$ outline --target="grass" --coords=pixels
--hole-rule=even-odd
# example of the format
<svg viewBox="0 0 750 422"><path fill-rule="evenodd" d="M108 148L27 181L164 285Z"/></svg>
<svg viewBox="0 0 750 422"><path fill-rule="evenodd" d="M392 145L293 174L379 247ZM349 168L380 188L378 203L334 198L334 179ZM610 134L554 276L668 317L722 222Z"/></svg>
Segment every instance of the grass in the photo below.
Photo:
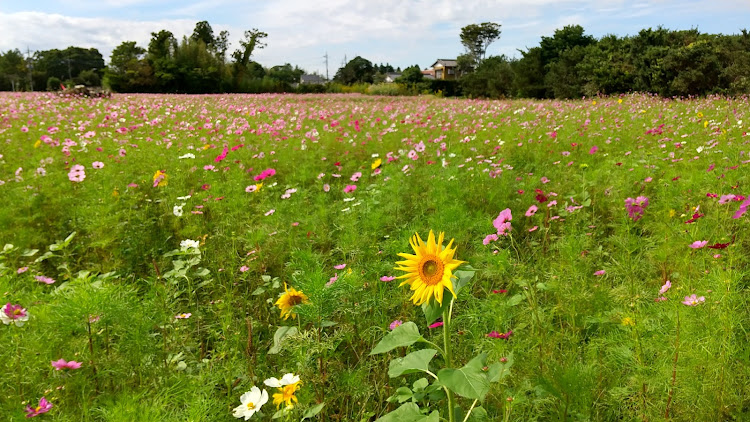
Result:
<svg viewBox="0 0 750 422"><path fill-rule="evenodd" d="M370 421L399 407L390 399L402 385L411 387L421 376L387 377L389 361L408 352L403 348L384 355L368 356L393 320L414 321L429 341L442 345L442 329L428 329L420 310L410 303L408 289L380 277L400 275L393 268L399 252L409 252L408 237L434 229L456 239L457 257L477 269L473 284L461 291L454 307L452 347L456 367L483 351L491 361L513 358L512 374L493 386L481 406L488 420L535 421L707 420L740 421L750 418L750 372L747 214L733 219L748 195L748 99L744 98L666 99L637 95L582 101L492 101L328 95L233 95L211 96L117 95L109 100L8 93L0 95L0 244L8 244L0 255L0 287L5 303L21 304L31 316L24 326L0 325L0 413L10 421L25 420L24 407L46 397L54 407L40 418L58 421L229 421L242 393L291 371L303 379L294 418L325 402L314 420ZM306 293L311 303L296 307L297 318L282 320L274 304L286 284ZM513 213L512 234L483 245L484 236L497 232L492 221L507 207ZM624 199L642 196L650 200L639 220L629 218ZM79 370L56 371L49 362L62 358L84 363ZM85 166L86 180L72 183L67 175L75 163ZM245 192L268 167L277 171L255 192ZM269 401L253 419L270 420L276 409ZM706 299L695 307L680 303L691 293ZM273 338L281 326L297 328L290 337ZM184 240L198 240L200 251L180 249ZM166 172L166 184L153 187L156 170ZM487 333L511 331L510 339L490 338ZM668 279L673 285L659 302L659 291ZM50 285L35 281L40 274L56 280ZM437 399L430 409L443 411L445 402ZM688 246L704 239L707 247L694 249ZM524 215L533 204L539 207L534 216ZM383 160L378 172L371 168L376 158ZM472 400L457 398L465 410ZM537 188L549 199L539 203Z"/></svg>

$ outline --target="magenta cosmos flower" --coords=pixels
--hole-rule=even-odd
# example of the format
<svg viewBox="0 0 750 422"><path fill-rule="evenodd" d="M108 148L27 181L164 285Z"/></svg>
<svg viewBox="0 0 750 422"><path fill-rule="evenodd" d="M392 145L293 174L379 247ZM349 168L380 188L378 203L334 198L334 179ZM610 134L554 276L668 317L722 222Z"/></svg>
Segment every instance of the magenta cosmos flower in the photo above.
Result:
<svg viewBox="0 0 750 422"><path fill-rule="evenodd" d="M41 275L33 277L38 281L38 282L46 284L54 284L56 281L53 279L49 277Z"/></svg>
<svg viewBox="0 0 750 422"><path fill-rule="evenodd" d="M71 361L66 361L62 358L57 361L51 361L51 365L58 371L65 369L78 369L80 368L82 364L81 362Z"/></svg>
<svg viewBox="0 0 750 422"><path fill-rule="evenodd" d="M530 217L532 217L538 211L538 207L535 205L531 205L527 211L526 210L525 216Z"/></svg>
<svg viewBox="0 0 750 422"><path fill-rule="evenodd" d="M393 330L399 326L403 324L403 321L399 320L394 320L389 326L390 330Z"/></svg>
<svg viewBox="0 0 750 422"><path fill-rule="evenodd" d="M34 407L28 405L25 410L27 414L26 413L26 418L35 417L39 415L47 412L52 409L53 405L48 401L47 401L45 397L42 397L39 402L38 406Z"/></svg>
<svg viewBox="0 0 750 422"><path fill-rule="evenodd" d="M358 188L357 187L356 185L346 185L346 186L343 191L345 193L349 193L354 191Z"/></svg>
<svg viewBox="0 0 750 422"><path fill-rule="evenodd" d="M689 245L689 247L695 249L699 249L704 247L707 245L707 241L703 240L705 241L696 241Z"/></svg>
<svg viewBox="0 0 750 422"><path fill-rule="evenodd" d="M11 303L7 303L0 311L0 319L6 326L12 323L19 327L23 326L29 318L27 310L19 305L12 305Z"/></svg>
<svg viewBox="0 0 750 422"><path fill-rule="evenodd" d="M636 198L627 198L625 201L625 206L629 216L633 221L637 221L642 217L645 210L648 206L649 202L648 198L643 196L639 196Z"/></svg>
<svg viewBox="0 0 750 422"><path fill-rule="evenodd" d="M493 221L493 225L497 230L497 235L502 235L507 236L512 229L511 223L512 217L511 209L507 208L500 212L497 218Z"/></svg>

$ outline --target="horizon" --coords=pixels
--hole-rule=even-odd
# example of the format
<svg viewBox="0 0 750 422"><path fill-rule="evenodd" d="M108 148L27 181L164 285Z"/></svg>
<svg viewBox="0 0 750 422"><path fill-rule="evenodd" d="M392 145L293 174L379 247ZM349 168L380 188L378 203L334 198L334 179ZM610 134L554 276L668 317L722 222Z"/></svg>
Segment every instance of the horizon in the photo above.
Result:
<svg viewBox="0 0 750 422"><path fill-rule="evenodd" d="M359 55L375 64L388 64L401 69L417 64L423 70L440 58L454 58L465 51L459 37L461 28L472 23L493 22L501 24L502 36L489 47L487 55L520 56L519 52L538 45L542 36L548 36L567 25L581 25L587 34L599 39L604 35L633 36L643 29L662 27L672 30L698 29L702 34L738 34L750 15L750 3L739 0L718 0L708 8L700 1L679 2L675 0L640 1L634 5L622 0L580 1L533 0L514 3L508 0L466 2L458 4L443 0L431 3L419 0L403 4L394 0L373 4L342 0L319 5L292 0L271 3L254 1L246 3L230 0L149 3L143 0L59 1L42 0L30 7L16 2L0 1L0 25L9 31L0 40L0 52L17 49L23 52L66 48L72 46L97 49L109 64L111 50L125 41L134 41L146 49L152 33L164 29L171 31L178 40L191 34L196 23L205 19L216 34L223 30L229 31L228 56L236 49L244 31L255 28L268 33L266 48L255 51L251 59L267 68L288 63L311 73L332 77L343 64ZM328 72L324 57L328 54Z"/></svg>

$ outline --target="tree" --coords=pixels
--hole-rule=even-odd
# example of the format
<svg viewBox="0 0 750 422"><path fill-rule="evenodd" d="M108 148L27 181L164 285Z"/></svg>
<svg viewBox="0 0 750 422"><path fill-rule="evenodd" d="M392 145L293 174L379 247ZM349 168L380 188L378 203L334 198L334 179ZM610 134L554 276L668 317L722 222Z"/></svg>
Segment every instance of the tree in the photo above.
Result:
<svg viewBox="0 0 750 422"><path fill-rule="evenodd" d="M486 51L490 44L500 38L501 32L501 25L489 22L478 24L471 24L462 28L460 38L462 43L466 49L467 53L472 57L477 64L485 58Z"/></svg>
<svg viewBox="0 0 750 422"><path fill-rule="evenodd" d="M231 57L234 59L233 70L234 89L238 90L246 76L249 72L250 58L255 50L264 48L267 44L262 41L269 35L253 27L253 29L244 32L244 39L239 41L241 48L234 51Z"/></svg>
<svg viewBox="0 0 750 422"><path fill-rule="evenodd" d="M213 34L213 29L207 21L201 21L196 23L193 33L190 38L195 41L202 41L209 49L213 49L215 45L216 40Z"/></svg>
<svg viewBox="0 0 750 422"><path fill-rule="evenodd" d="M373 83L375 73L375 69L370 61L359 56L358 56L351 60L343 67L339 69L334 77L335 81L345 84L350 85L357 82L362 83Z"/></svg>
<svg viewBox="0 0 750 422"><path fill-rule="evenodd" d="M420 83L424 80L424 76L421 71L421 69L418 65L414 65L404 69L401 76L395 81L397 82L411 85Z"/></svg>
<svg viewBox="0 0 750 422"><path fill-rule="evenodd" d="M19 89L19 85L27 71L26 67L26 63L22 54L18 49L13 50L9 50L0 56L0 89L5 89L6 91L9 87L13 92Z"/></svg>
<svg viewBox="0 0 750 422"><path fill-rule="evenodd" d="M482 61L477 67L475 71L462 77L460 83L464 94L473 97L480 97L497 98L508 97L512 94L514 74L509 61L505 56L492 56Z"/></svg>

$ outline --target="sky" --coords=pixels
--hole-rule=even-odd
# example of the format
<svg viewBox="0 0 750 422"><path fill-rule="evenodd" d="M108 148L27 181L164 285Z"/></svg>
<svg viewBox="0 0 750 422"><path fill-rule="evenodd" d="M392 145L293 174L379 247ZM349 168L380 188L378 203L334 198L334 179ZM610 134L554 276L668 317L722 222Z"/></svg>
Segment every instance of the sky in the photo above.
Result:
<svg viewBox="0 0 750 422"><path fill-rule="evenodd" d="M501 24L501 37L488 48L487 55L519 56L519 52L538 45L542 36L552 36L555 30L571 24L580 24L587 33L598 38L608 34L621 36L634 35L643 28L696 29L704 33L735 34L750 26L750 0L374 0L194 0L0 0L0 51L18 48L24 52L74 46L98 49L108 63L112 49L124 41L134 41L146 48L152 33L164 29L171 31L178 39L191 34L196 22L207 20L217 35L222 30L230 31L230 53L237 48L245 30L256 28L268 34L266 48L254 52L252 59L267 67L288 63L326 76L326 56L330 78L343 63L359 55L376 64L385 63L402 68L413 65L428 68L439 58L454 58L465 51L459 40L461 28L472 23L493 22Z"/></svg>

